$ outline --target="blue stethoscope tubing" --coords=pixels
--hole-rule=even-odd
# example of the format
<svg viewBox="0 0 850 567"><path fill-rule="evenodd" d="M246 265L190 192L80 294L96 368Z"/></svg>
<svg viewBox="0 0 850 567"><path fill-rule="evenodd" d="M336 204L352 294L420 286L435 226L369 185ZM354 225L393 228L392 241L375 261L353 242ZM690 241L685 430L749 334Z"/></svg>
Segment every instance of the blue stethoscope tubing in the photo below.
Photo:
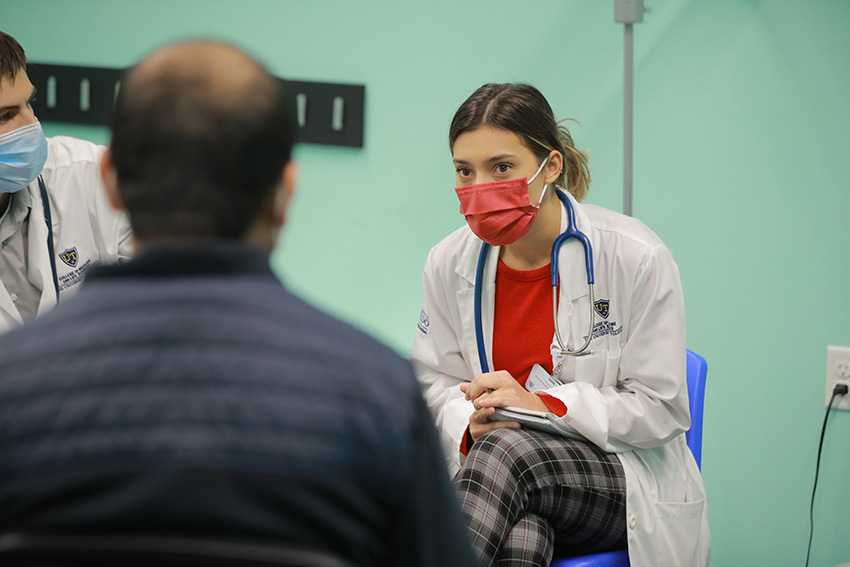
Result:
<svg viewBox="0 0 850 567"><path fill-rule="evenodd" d="M59 288L57 271L55 257L55 252L53 240L53 234L52 219L49 201L49 197L43 180L41 176L37 178L44 211L44 217L47 227L48 232L47 243L52 275L57 303L59 302Z"/></svg>
<svg viewBox="0 0 850 567"><path fill-rule="evenodd" d="M557 195L566 208L568 221L566 230L556 238L551 251L551 283L553 291L553 315L556 339L563 354L574 356L589 354L587 350L592 338L593 322L593 303L594 269L591 243L587 235L577 229L576 225L574 208L568 196L562 190L556 190ZM569 238L574 238L580 241L584 249L585 255L585 262L589 292L590 315L589 330L585 342L580 348L573 350L566 347L562 341L559 329L557 314L559 273L558 269L560 248ZM474 308L475 330L478 354L482 373L489 372L489 367L483 334L482 313L482 281L487 258L491 245L483 241L477 264L474 286Z"/></svg>

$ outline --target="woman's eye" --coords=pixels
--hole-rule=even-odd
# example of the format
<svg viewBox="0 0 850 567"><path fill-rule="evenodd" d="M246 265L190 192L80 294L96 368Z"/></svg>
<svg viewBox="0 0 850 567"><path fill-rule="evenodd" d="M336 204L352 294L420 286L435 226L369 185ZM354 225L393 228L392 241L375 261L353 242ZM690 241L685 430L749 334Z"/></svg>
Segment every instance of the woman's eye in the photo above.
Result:
<svg viewBox="0 0 850 567"><path fill-rule="evenodd" d="M498 164L496 167L497 172L503 174L508 173L512 167L508 164L502 163L503 164Z"/></svg>
<svg viewBox="0 0 850 567"><path fill-rule="evenodd" d="M468 168L460 167L456 169L456 173L461 177L465 177L470 176L471 172Z"/></svg>

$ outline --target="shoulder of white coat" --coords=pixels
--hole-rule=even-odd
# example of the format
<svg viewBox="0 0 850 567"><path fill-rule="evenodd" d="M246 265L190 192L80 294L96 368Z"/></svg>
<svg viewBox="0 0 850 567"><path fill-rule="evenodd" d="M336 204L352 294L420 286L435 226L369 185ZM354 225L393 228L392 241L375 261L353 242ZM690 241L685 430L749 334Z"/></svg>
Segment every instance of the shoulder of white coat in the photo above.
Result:
<svg viewBox="0 0 850 567"><path fill-rule="evenodd" d="M105 148L88 141L64 136L48 137L48 157L42 172L42 176L52 198L64 202L73 203L81 199L88 203L93 198L97 199L101 197L102 187L99 170L99 164Z"/></svg>
<svg viewBox="0 0 850 567"><path fill-rule="evenodd" d="M637 245L651 250L660 246L665 248L665 245L658 235L642 222L632 217L615 212L597 205L583 204L582 206L590 221L593 231L601 238L612 238L630 241Z"/></svg>
<svg viewBox="0 0 850 567"><path fill-rule="evenodd" d="M593 234L591 238L594 245L594 257L599 259L598 265L615 264L625 271L634 273L635 277L649 266L667 265L675 267L675 261L671 251L656 233L639 220L595 205L583 205L590 222Z"/></svg>
<svg viewBox="0 0 850 567"><path fill-rule="evenodd" d="M451 233L430 249L427 266L432 270L454 272L458 264L463 256L467 251L472 240L477 239L466 224Z"/></svg>
<svg viewBox="0 0 850 567"><path fill-rule="evenodd" d="M43 171L51 173L63 168L79 165L89 164L98 167L105 148L90 141L64 136L48 137L48 156Z"/></svg>

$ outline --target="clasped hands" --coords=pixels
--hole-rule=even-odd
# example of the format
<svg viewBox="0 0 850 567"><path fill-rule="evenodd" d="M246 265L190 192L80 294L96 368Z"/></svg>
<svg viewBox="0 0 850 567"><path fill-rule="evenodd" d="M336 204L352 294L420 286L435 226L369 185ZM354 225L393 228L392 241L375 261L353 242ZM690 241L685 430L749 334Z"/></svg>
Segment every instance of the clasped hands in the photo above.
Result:
<svg viewBox="0 0 850 567"><path fill-rule="evenodd" d="M476 442L479 437L490 430L502 427L519 428L520 424L516 422L504 421L489 421L490 416L494 413L496 407L510 406L543 411L548 411L547 407L540 397L528 391L507 371L497 371L478 375L471 382L460 384L461 391L466 394L466 399L472 401L475 410L469 417L469 433Z"/></svg>

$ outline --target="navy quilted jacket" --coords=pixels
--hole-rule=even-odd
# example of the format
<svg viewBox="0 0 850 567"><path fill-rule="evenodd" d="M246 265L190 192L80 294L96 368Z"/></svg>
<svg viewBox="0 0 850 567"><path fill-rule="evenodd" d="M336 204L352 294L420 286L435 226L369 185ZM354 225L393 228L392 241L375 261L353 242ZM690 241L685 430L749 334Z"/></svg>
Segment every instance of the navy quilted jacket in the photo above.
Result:
<svg viewBox="0 0 850 567"><path fill-rule="evenodd" d="M265 254L239 244L222 242L204 246L155 248L124 265L93 270L80 293L38 320L0 337L0 532L184 535L292 543L328 549L360 565L472 565L472 557L432 424L407 362L364 334L320 312L288 293L270 270Z"/></svg>

